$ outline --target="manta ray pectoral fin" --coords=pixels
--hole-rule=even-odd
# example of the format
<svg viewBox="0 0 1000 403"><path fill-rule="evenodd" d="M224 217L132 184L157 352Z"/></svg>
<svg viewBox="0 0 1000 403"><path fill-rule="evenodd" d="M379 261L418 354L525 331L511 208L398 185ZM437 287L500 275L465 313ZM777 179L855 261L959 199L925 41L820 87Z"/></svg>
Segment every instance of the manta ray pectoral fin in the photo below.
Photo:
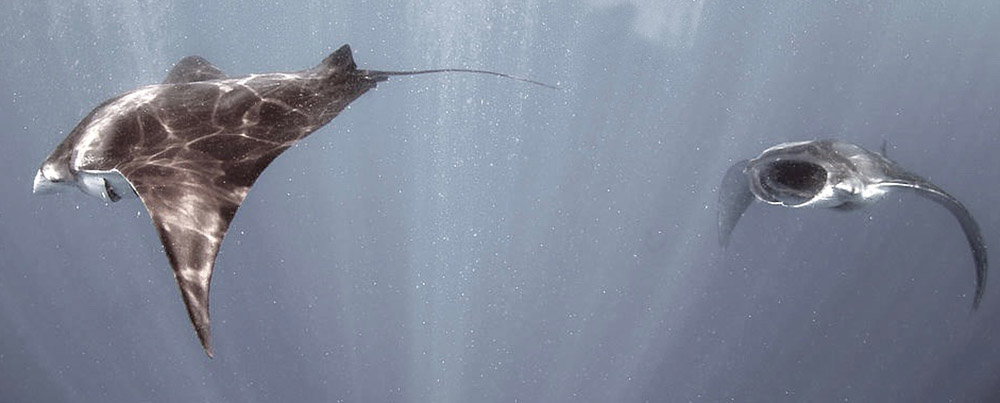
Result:
<svg viewBox="0 0 1000 403"><path fill-rule="evenodd" d="M908 174L907 180L893 181L881 184L881 186L910 189L916 191L919 195L936 202L946 208L958 221L963 231L971 249L975 265L976 289L973 304L973 310L977 310L980 305L985 289L988 267L988 262L986 246L979 227L977 223L963 204L953 196L929 182L924 180L914 180L913 174Z"/></svg>
<svg viewBox="0 0 1000 403"><path fill-rule="evenodd" d="M177 282L191 321L206 353L212 358L209 300L210 284L215 259L224 236L235 213L246 194L247 188L216 184L207 172L181 168L148 164L128 167L122 170L145 205L157 230Z"/></svg>
<svg viewBox="0 0 1000 403"><path fill-rule="evenodd" d="M277 144L241 136L216 136L223 143L189 143L182 147L174 147L170 160L160 160L144 156L122 164L118 169L140 198L147 209L157 230L180 290L191 321L206 353L212 357L209 305L210 282L217 253L232 220L250 188L264 169L293 142Z"/></svg>
<svg viewBox="0 0 1000 403"><path fill-rule="evenodd" d="M749 187L749 183L744 172L748 161L743 159L730 167L726 173L719 188L718 213L719 244L724 247L728 245L729 239L738 221L754 199L753 195Z"/></svg>
<svg viewBox="0 0 1000 403"><path fill-rule="evenodd" d="M161 84L178 84L226 78L226 75L218 68L200 56L189 56L178 61Z"/></svg>

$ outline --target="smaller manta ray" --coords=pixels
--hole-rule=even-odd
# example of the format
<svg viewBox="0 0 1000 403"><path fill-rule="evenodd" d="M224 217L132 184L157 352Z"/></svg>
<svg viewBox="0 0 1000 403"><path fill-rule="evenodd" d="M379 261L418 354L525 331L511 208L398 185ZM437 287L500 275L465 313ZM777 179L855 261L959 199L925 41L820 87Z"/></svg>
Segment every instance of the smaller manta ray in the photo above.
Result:
<svg viewBox="0 0 1000 403"><path fill-rule="evenodd" d="M553 88L543 83L484 70L444 69L398 72L357 69L349 45L342 46L313 68L295 72L260 74L231 78L199 56L186 57L176 64L161 84L141 87L105 101L84 118L52 152L37 171L33 186L33 193L49 193L76 186L85 193L111 202L138 196L147 209L162 242L190 318L207 356L212 357L209 311L209 287L215 259L230 223L255 180L279 154L332 120L353 101L390 76L448 72L483 73Z"/></svg>
<svg viewBox="0 0 1000 403"><path fill-rule="evenodd" d="M885 157L884 144L881 154L872 152L854 144L832 140L783 143L770 148L754 159L739 161L728 169L719 190L718 228L720 245L726 246L737 222L755 198L767 204L795 208L810 206L850 210L874 204L892 190L908 189L945 207L959 222L970 246L975 264L976 288L972 310L978 309L983 296L987 275L987 251L978 225L966 208L955 198L927 180L903 169L896 163Z"/></svg>

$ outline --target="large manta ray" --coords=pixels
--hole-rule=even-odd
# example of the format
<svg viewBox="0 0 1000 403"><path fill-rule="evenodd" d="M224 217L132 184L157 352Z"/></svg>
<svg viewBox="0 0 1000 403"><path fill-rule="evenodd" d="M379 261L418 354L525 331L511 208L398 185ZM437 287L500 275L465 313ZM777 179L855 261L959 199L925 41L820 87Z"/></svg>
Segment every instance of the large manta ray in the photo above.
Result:
<svg viewBox="0 0 1000 403"><path fill-rule="evenodd" d="M978 309L984 293L988 267L986 246L977 223L961 202L924 178L908 172L885 156L884 144L881 154L869 151L854 144L832 140L819 140L779 144L766 150L758 157L737 162L726 173L719 191L718 227L720 244L725 246L739 219L755 198L767 204L795 208L812 206L851 210L873 204L882 199L888 192L905 189L910 190L943 206L957 219L971 248L975 267L976 290L973 302L973 310Z"/></svg>
<svg viewBox="0 0 1000 403"><path fill-rule="evenodd" d="M463 69L443 69L408 72L357 70L349 45L344 45L311 69L288 73L260 74L231 78L202 58L193 55L178 62L161 84L141 87L103 102L79 123L42 164L34 178L33 193L48 193L76 186L87 194L113 202L138 195L147 209L158 232L177 281L190 318L206 353L212 357L209 311L209 289L215 258L232 219L257 177L279 154L332 120L353 101L390 76L446 72L484 73L550 87L542 83L490 71Z"/></svg>

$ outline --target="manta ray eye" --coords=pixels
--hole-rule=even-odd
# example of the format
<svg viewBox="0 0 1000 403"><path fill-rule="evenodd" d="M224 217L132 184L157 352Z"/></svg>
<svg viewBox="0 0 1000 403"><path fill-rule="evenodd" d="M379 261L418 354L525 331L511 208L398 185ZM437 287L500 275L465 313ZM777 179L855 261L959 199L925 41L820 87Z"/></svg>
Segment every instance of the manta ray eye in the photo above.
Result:
<svg viewBox="0 0 1000 403"><path fill-rule="evenodd" d="M774 200L792 206L804 203L816 196L825 186L827 179L827 171L821 166L811 162L788 160L780 160L770 164L763 172L760 184Z"/></svg>

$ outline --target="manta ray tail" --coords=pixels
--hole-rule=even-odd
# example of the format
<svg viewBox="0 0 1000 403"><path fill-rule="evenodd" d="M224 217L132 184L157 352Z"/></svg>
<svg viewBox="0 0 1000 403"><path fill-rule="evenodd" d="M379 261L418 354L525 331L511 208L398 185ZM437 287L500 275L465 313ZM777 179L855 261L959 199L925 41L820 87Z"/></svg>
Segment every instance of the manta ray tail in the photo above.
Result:
<svg viewBox="0 0 1000 403"><path fill-rule="evenodd" d="M400 71L380 71L368 70L364 71L370 77L378 81L384 81L390 76L401 76L440 73L452 72L467 73L484 74L528 83L552 89L560 90L560 88L556 86L525 78L502 73L485 70L453 68L440 69L422 70L408 72Z"/></svg>
<svg viewBox="0 0 1000 403"><path fill-rule="evenodd" d="M345 44L332 53L324 59L318 68L326 70L330 70L338 72L350 72L355 71L366 79L372 80L378 82L385 81L391 76L403 76L452 72L463 73L484 74L528 83L552 89L561 89L556 86L525 78L492 71L475 69L453 68L407 71L357 70L357 66L353 59L352 51L349 45Z"/></svg>
<svg viewBox="0 0 1000 403"><path fill-rule="evenodd" d="M366 70L360 70L359 72L368 78L377 81L383 81L387 80L389 76L403 76L427 74L444 73L452 72L463 73L484 74L512 80L524 82L552 89L560 90L560 87L521 77L492 71L475 69L453 68L445 68L443 69L417 70L415 71L388 71Z"/></svg>

